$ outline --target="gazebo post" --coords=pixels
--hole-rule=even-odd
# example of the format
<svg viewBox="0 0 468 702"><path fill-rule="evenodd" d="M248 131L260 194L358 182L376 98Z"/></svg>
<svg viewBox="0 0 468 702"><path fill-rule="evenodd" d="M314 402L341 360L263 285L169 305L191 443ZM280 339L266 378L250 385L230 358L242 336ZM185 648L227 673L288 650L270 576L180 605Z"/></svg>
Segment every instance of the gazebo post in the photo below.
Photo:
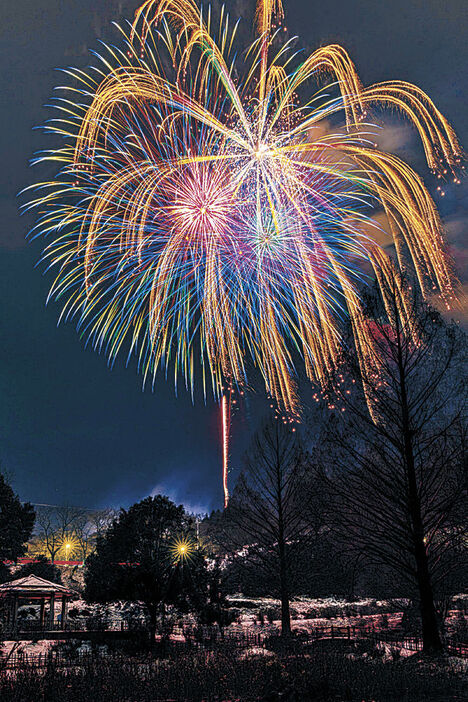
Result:
<svg viewBox="0 0 468 702"><path fill-rule="evenodd" d="M49 620L49 624L51 628L52 630L53 628L55 616L55 594L53 591L50 596L50 601Z"/></svg>
<svg viewBox="0 0 468 702"><path fill-rule="evenodd" d="M62 598L61 622L61 630L65 630L66 626L67 610L67 599L65 595L63 595Z"/></svg>
<svg viewBox="0 0 468 702"><path fill-rule="evenodd" d="M40 624L41 628L43 628L45 623L45 600L44 595L41 599L40 604Z"/></svg>

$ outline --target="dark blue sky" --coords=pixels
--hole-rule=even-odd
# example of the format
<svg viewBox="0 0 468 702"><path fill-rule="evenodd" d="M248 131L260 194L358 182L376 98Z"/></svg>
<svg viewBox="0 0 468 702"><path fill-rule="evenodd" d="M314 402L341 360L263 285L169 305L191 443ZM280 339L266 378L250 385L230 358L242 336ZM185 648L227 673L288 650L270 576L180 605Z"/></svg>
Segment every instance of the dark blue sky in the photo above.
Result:
<svg viewBox="0 0 468 702"><path fill-rule="evenodd" d="M109 22L130 16L139 3L107 0L3 0L0 9L1 104L0 237L0 457L3 467L14 474L14 484L22 498L35 502L68 503L91 507L128 504L158 489L197 509L217 508L222 503L220 473L221 453L217 405L197 400L195 407L183 391L176 399L172 383L160 382L155 393L141 391L141 378L120 363L110 372L105 358L84 347L71 324L56 326L57 308L44 306L50 280L34 267L40 252L39 245L27 245L24 239L31 222L18 216L16 193L40 176L27 167L30 156L48 143L46 137L32 127L42 124L51 113L42 107L49 100L54 86L64 80L54 69L68 65L86 66L90 61L88 50L97 47L98 37L115 38ZM365 83L397 78L416 83L429 94L456 129L465 148L468 144L468 41L468 5L465 0L330 0L323 2L285 0L286 22L291 34L300 34L302 45L311 48L338 41L349 51ZM466 184L456 191L449 190L443 209L454 255L462 277L466 277L467 256L464 241L468 208ZM234 417L232 463L234 475L249 436L264 410L261 398L255 398ZM403 129L396 131L397 148L411 150L413 142ZM249 8L245 22L251 22L251 5L245 0L233 4L233 15Z"/></svg>

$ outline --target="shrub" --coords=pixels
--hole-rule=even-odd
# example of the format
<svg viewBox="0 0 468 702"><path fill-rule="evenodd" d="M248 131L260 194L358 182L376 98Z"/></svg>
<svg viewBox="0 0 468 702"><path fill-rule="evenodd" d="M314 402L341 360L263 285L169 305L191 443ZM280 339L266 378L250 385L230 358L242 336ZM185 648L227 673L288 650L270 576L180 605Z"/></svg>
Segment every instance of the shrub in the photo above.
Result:
<svg viewBox="0 0 468 702"><path fill-rule="evenodd" d="M453 626L454 634L457 639L463 643L468 643L468 624L467 619L462 611L459 611L456 618Z"/></svg>
<svg viewBox="0 0 468 702"><path fill-rule="evenodd" d="M379 620L379 624L382 629L388 629L389 625L388 615L386 614L384 614L380 616Z"/></svg>
<svg viewBox="0 0 468 702"><path fill-rule="evenodd" d="M154 702L167 699L197 702L201 700L230 699L263 701L280 699L305 702L330 702L334 700L377 700L381 702L428 702L432 700L464 699L464 681L461 673L448 668L431 666L430 673L424 662L418 661L409 666L359 658L352 660L345 655L333 651L326 653L315 649L306 657L289 649L272 657L254 655L245 657L234 649L220 648L212 652L200 651L180 653L175 646L167 649L164 662L142 654L132 658L120 652L104 656L94 653L75 666L51 665L43 671L26 666L13 675L0 676L0 699L4 702L80 702L87 699L102 702Z"/></svg>
<svg viewBox="0 0 468 702"><path fill-rule="evenodd" d="M51 564L45 555L38 555L33 562L24 564L20 569L10 576L10 579L17 579L33 575L37 576L58 584L62 584L62 578L60 569L52 563Z"/></svg>
<svg viewBox="0 0 468 702"><path fill-rule="evenodd" d="M420 615L417 608L413 603L409 603L404 609L401 624L402 628L406 635L418 636L420 633Z"/></svg>
<svg viewBox="0 0 468 702"><path fill-rule="evenodd" d="M270 607L265 611L265 615L269 623L272 624L275 620L279 620L281 617L281 612L279 608L277 607Z"/></svg>

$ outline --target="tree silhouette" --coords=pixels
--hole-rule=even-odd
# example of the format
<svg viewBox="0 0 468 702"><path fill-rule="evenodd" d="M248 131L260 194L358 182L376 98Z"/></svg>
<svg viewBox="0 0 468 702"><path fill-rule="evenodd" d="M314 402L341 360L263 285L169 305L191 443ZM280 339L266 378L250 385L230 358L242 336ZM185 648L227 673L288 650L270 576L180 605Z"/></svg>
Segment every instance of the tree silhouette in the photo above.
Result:
<svg viewBox="0 0 468 702"><path fill-rule="evenodd" d="M7 560L16 561L18 557L23 556L26 551L26 543L30 537L33 529L35 518L35 513L32 505L28 503L22 504L19 498L8 483L4 475L0 472L0 562Z"/></svg>
<svg viewBox="0 0 468 702"><path fill-rule="evenodd" d="M255 437L246 458L244 467L225 513L225 542L239 563L252 569L260 569L269 579L272 592L277 592L281 601L281 614L282 634L289 635L291 630L290 619L290 600L296 560L293 555L298 542L304 545L311 532L312 519L303 498L307 474L307 467L297 435L289 423L285 424L280 420L270 419Z"/></svg>
<svg viewBox="0 0 468 702"><path fill-rule="evenodd" d="M17 579L31 575L35 575L52 582L60 584L62 583L61 571L57 566L49 562L46 556L42 555L39 555L34 562L24 564L10 579Z"/></svg>
<svg viewBox="0 0 468 702"><path fill-rule="evenodd" d="M150 621L150 641L154 640L158 614L164 615L166 605L173 604L182 609L198 609L204 605L204 593L207 589L205 573L206 569L204 558L200 550L189 548L186 557L177 553L176 541L183 535L190 540L192 525L182 506L177 506L166 497L159 495L145 499L126 510L122 509L103 535L98 536L96 550L87 558L85 576L85 597L88 601L107 602L125 599L143 602L147 609Z"/></svg>
<svg viewBox="0 0 468 702"><path fill-rule="evenodd" d="M461 539L466 538L466 522L461 516L466 508L466 468L463 461L466 430L465 337L455 324L446 324L440 314L423 303L405 279L395 278L386 285L384 299L372 293L367 300L367 324L373 343L364 364L347 348L340 371L333 379L327 401L335 413L328 423L318 450L330 527L341 541L370 563L388 565L414 588L419 598L424 651L440 650L441 644L433 593L458 561L452 557Z"/></svg>

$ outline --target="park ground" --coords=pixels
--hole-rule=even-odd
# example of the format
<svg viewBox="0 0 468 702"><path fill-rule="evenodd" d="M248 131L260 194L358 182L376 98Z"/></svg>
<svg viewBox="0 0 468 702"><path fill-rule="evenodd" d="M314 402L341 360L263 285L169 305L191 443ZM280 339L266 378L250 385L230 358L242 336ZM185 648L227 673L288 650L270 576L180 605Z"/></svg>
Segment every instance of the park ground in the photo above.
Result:
<svg viewBox="0 0 468 702"><path fill-rule="evenodd" d="M428 657L418 651L417 638L402 634L402 622L406 604L404 600L384 601L367 599L349 603L332 598L311 600L303 597L292 604L294 638L286 645L279 636L278 601L270 598L253 599L237 596L229 599L238 619L222 633L214 628L196 629L189 620L168 619L165 629L159 631L151 650L135 640L108 641L105 635L89 640L3 642L0 693L1 702L82 702L89 700L104 702L272 702L277 700L331 702L442 702L468 700L468 659L462 653ZM466 638L466 598L459 598L447 615L445 629L447 639L468 642ZM128 619L128 610L124 603L106 608L106 627L117 629L124 612ZM103 617L103 609L78 600L74 604L77 622L81 618Z"/></svg>

